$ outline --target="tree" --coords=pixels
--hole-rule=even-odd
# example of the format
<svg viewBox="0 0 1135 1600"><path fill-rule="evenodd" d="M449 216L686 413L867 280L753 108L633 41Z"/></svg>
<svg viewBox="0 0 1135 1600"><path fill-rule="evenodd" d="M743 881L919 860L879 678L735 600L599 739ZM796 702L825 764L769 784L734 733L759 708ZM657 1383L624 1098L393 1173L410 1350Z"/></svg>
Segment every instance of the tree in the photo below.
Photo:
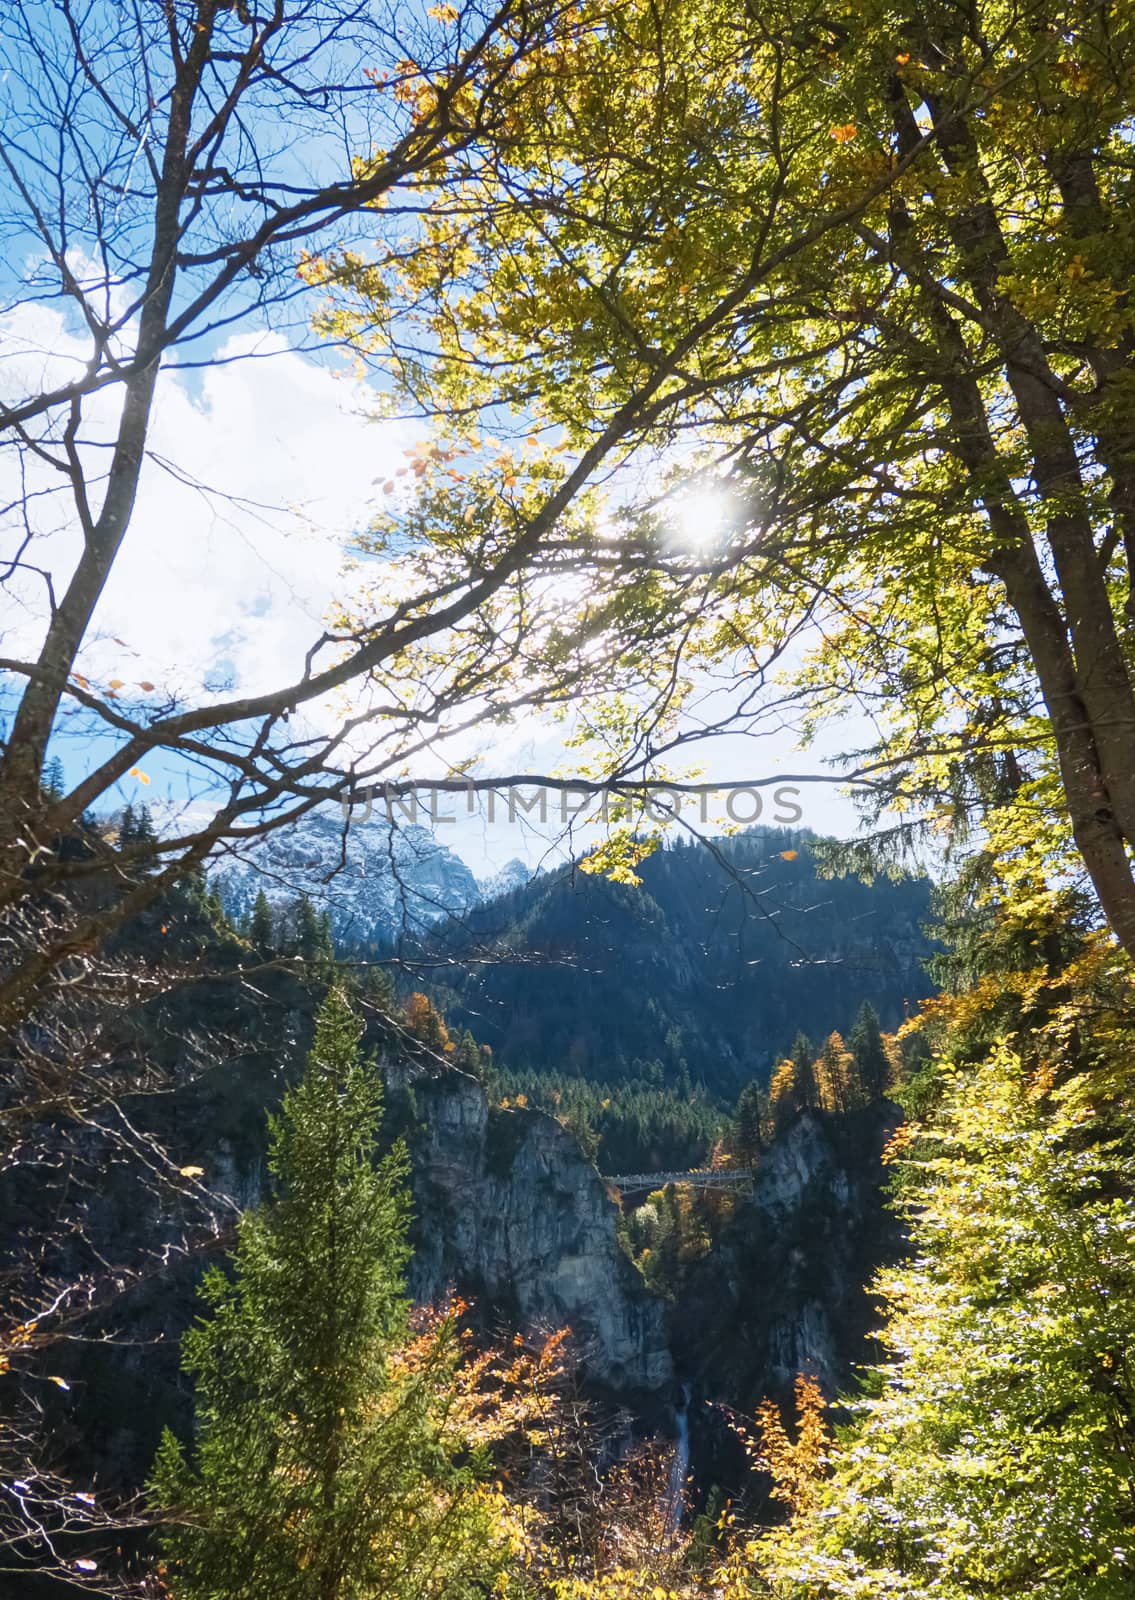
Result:
<svg viewBox="0 0 1135 1600"><path fill-rule="evenodd" d="M272 954L275 947L275 918L272 907L262 889L257 894L249 924L248 933L249 941L260 956L267 958Z"/></svg>
<svg viewBox="0 0 1135 1600"><path fill-rule="evenodd" d="M814 1062L814 1050L808 1037L801 1031L797 1035L793 1045L791 1055L794 1071L794 1097L800 1109L807 1109L820 1106L821 1102Z"/></svg>
<svg viewBox="0 0 1135 1600"><path fill-rule="evenodd" d="M825 1109L842 1115L854 1109L863 1102L863 1092L856 1073L854 1056L846 1049L840 1033L833 1031L825 1042L819 1056L814 1065L814 1076L821 1104Z"/></svg>
<svg viewBox="0 0 1135 1600"><path fill-rule="evenodd" d="M406 1000L403 1010L406 1032L432 1052L452 1051L453 1047L444 1021L427 996L420 992L413 992Z"/></svg>
<svg viewBox="0 0 1135 1600"><path fill-rule="evenodd" d="M613 419L607 439L569 463L560 458L524 486L490 446L469 454L462 474L454 451L429 439L414 460L414 498L394 563L309 648L289 681L219 693L133 680L98 638L97 610L118 566L145 472L183 470L149 450L163 367L230 361L220 336L242 327L312 343L304 308L323 299L303 252L343 250L361 263L380 214L403 245L429 203L420 186L466 147L472 172L510 138L529 72L550 66L576 26L553 0L405 8L343 0L276 0L262 6L195 0L151 6L60 0L58 5L3 8L0 53L9 67L0 86L0 216L13 247L1 315L32 320L28 349L59 332L76 351L15 366L0 411L0 447L14 491L6 500L16 555L4 579L42 630L26 651L3 658L12 716L0 752L0 913L6 915L0 1020L17 1026L65 967L74 984L105 938L218 848L285 825L321 803L389 782L395 799L418 787L406 774L427 727L433 747L475 715L484 725L543 699L565 704L602 678L642 681L643 646L664 613L606 606L607 645L586 602L569 618L545 579L606 564L585 517L569 510L625 434L629 417ZM128 778L149 782L144 766L159 752L194 776L200 803L160 838L118 847L99 834L65 860L54 846ZM50 741L64 733L84 738L89 764L58 798L41 782ZM312 726L309 715L351 684L372 701L331 732ZM58 896L51 920L33 907L32 861L37 894L97 877L99 894ZM483 788L522 782L523 773L477 775ZM604 776L637 778L630 752ZM434 781L459 793L475 779L465 773ZM160 867L146 876L128 870L141 859Z"/></svg>
<svg viewBox="0 0 1135 1600"><path fill-rule="evenodd" d="M309 897L305 894L300 897L295 909L295 933L297 953L303 961L322 971L328 970L333 960L334 953L328 912L317 913Z"/></svg>
<svg viewBox="0 0 1135 1600"><path fill-rule="evenodd" d="M1135 326L1129 290L1135 250L1127 223L1134 20L1115 2L1077 11L1051 0L982 0L970 7L868 4L847 21L780 3L741 18L719 0L666 8L599 4L583 6L572 47L555 76L533 81L531 103L488 187L440 188L422 248L367 280L330 261L348 315L381 346L433 344L443 357L428 378L430 400L461 418L505 402L583 445L659 374L656 406L635 416L633 439L702 447L673 486L706 511L684 552L653 484L650 506L620 524L659 592L679 606L695 581L703 597L693 647L714 659L745 650L757 683L790 640L819 622L821 643L796 681L809 721L855 709L881 717L879 744L847 765L883 809L892 800L965 845L979 819L1004 904L1025 917L1074 870L1129 953L1135 952L1134 682L1127 634L1135 611ZM418 298L419 327L389 327L374 315L379 283L409 282Z"/></svg>
<svg viewBox="0 0 1135 1600"><path fill-rule="evenodd" d="M321 1010L307 1071L272 1122L270 1167L277 1188L261 1209L242 1217L230 1274L214 1266L201 1287L207 1313L184 1340L184 1362L195 1383L199 1421L192 1455L167 1431L155 1467L150 1496L162 1516L168 1587L176 1600L260 1600L269 1593L284 1600L436 1600L484 1595L503 1559L487 1503L476 1487L478 1459L451 1427L454 1345L443 1324L425 1353L413 1346L403 1282L407 1251L406 1155L402 1147L375 1165L382 1096L374 1070L358 1061L359 1026L341 992L331 990Z"/></svg>
<svg viewBox="0 0 1135 1600"><path fill-rule="evenodd" d="M891 1068L877 1013L869 1001L863 1001L849 1037L856 1073L866 1100L870 1102L884 1098L889 1084Z"/></svg>
<svg viewBox="0 0 1135 1600"><path fill-rule="evenodd" d="M772 1074L768 1091L767 1114L771 1138L776 1137L786 1129L797 1113L796 1071L793 1061L785 1059L779 1063Z"/></svg>
<svg viewBox="0 0 1135 1600"><path fill-rule="evenodd" d="M1116 1600L1129 1592L1135 1549L1131 1512L1135 1481L1135 1388L1127 1359L1135 1313L1130 1270L1130 1105L1115 1076L1102 1096L1098 1079L1074 1072L1055 1090L1051 1075L1031 1073L1004 1043L962 1072L942 1060L941 1098L921 1136L895 1149L914 1249L907 1263L884 1272L877 1286L887 1310L881 1341L893 1360L873 1369L863 1396L852 1403L855 1422L831 1452L831 1481L813 1488L802 1517L762 1542L756 1561L772 1592L834 1600L850 1593L966 1600L975 1595L1045 1600Z"/></svg>
<svg viewBox="0 0 1135 1600"><path fill-rule="evenodd" d="M755 1080L745 1086L739 1095L734 1115L734 1139L740 1160L747 1165L754 1165L763 1147L763 1127L768 1110L768 1098Z"/></svg>

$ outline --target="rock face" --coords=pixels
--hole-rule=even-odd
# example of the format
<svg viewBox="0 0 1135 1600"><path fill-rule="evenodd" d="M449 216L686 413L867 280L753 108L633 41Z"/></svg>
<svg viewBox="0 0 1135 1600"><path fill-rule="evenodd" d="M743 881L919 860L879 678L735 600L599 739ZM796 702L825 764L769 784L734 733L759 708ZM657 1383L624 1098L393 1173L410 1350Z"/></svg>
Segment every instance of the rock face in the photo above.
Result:
<svg viewBox="0 0 1135 1600"><path fill-rule="evenodd" d="M765 1394L786 1398L798 1373L814 1374L830 1394L847 1385L854 1364L869 1357L867 1338L875 1320L869 1282L879 1264L900 1248L898 1224L884 1203L882 1149L899 1121L898 1108L882 1103L840 1121L820 1113L803 1113L762 1157L751 1200L742 1203L715 1251L693 1271L674 1313L674 1349L680 1369L698 1378L702 1389L748 1411Z"/></svg>
<svg viewBox="0 0 1135 1600"><path fill-rule="evenodd" d="M534 1110L490 1112L479 1084L456 1072L412 1085L418 1130L411 1143L415 1212L410 1288L416 1299L437 1300L450 1285L491 1303L524 1327L572 1327L590 1376L617 1390L657 1391L672 1380L664 1303L650 1293L619 1244L615 1228L617 1213L595 1168L586 1160L574 1138L552 1118Z"/></svg>
<svg viewBox="0 0 1135 1600"><path fill-rule="evenodd" d="M218 858L211 875L229 915L238 921L248 915L260 890L272 905L287 906L305 893L319 911L328 910L336 941L343 946L361 946L423 929L450 916L460 916L482 899L482 892L468 866L424 826L408 823L391 826L376 803L369 818L361 807L346 827L340 805L311 813L292 827L267 836L238 857Z"/></svg>

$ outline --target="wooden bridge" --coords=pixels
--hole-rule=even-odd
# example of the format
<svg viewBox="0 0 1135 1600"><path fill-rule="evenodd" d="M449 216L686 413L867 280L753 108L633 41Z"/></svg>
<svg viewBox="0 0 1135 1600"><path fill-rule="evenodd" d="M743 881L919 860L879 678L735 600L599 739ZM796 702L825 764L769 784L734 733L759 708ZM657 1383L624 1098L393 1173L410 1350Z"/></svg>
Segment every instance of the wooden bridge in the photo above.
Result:
<svg viewBox="0 0 1135 1600"><path fill-rule="evenodd" d="M755 1169L722 1168L718 1169L699 1169L675 1172L661 1172L612 1176L604 1175L604 1182L623 1191L656 1190L671 1184L685 1184L702 1188L715 1188L750 1182L755 1175Z"/></svg>

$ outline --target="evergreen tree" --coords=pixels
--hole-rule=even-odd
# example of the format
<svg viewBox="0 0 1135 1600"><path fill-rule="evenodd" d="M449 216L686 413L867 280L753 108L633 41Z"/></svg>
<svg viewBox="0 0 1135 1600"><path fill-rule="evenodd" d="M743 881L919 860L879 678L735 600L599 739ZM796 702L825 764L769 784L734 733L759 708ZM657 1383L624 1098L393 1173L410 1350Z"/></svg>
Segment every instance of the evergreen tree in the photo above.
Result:
<svg viewBox="0 0 1135 1600"><path fill-rule="evenodd" d="M1135 1381L1130 1362L1135 1316L1130 1195L1135 1181L1129 1099L1117 1097L1113 1113L1094 1104L1098 1083L1086 1074L1052 1092L1005 1044L961 1073L945 1061L940 1102L915 1142L900 1147L899 1188L912 1230L911 1258L882 1274L875 1288L888 1312L880 1341L892 1360L877 1367L853 1408L857 1421L833 1447L832 1474L788 1527L763 1539L756 1560L769 1594L811 1600L914 1600L1118 1600L1131 1595L1135 1553ZM1128 1040L1114 1082L1125 1081Z"/></svg>
<svg viewBox="0 0 1135 1600"><path fill-rule="evenodd" d="M60 800L65 792L65 778L62 760L57 756L51 758L46 764L43 772L42 785L44 796L50 803Z"/></svg>
<svg viewBox="0 0 1135 1600"><path fill-rule="evenodd" d="M821 1101L814 1064L814 1053L812 1043L803 1032L798 1032L793 1045L791 1057L794 1069L794 1097L797 1108L803 1110L820 1106Z"/></svg>
<svg viewBox="0 0 1135 1600"><path fill-rule="evenodd" d="M863 1001L848 1041L854 1058L856 1073L864 1096L868 1102L878 1100L886 1094L890 1075L890 1066L877 1013L869 1001Z"/></svg>
<svg viewBox="0 0 1135 1600"><path fill-rule="evenodd" d="M272 909L263 890L257 893L249 926L248 936L256 951L263 957L268 957L273 953L275 942L275 922Z"/></svg>
<svg viewBox="0 0 1135 1600"><path fill-rule="evenodd" d="M331 935L330 916L328 912L317 913L309 897L305 894L300 897L295 907L296 950L300 958L319 973L327 972L335 959Z"/></svg>
<svg viewBox="0 0 1135 1600"><path fill-rule="evenodd" d="M452 1398L453 1338L441 1331L423 1360L421 1338L411 1345L403 1279L407 1253L406 1157L401 1146L376 1167L373 1156L382 1105L378 1079L358 1058L359 1026L341 993L332 989L320 1013L307 1073L271 1124L271 1169L278 1187L271 1201L241 1220L231 1276L213 1267L201 1289L209 1314L186 1335L183 1362L196 1384L198 1427L192 1459L168 1430L160 1447L150 1494L165 1518L166 1581L175 1600L458 1600L489 1592L501 1558L487 1503L475 1484L476 1455L460 1464L464 1444L447 1421Z"/></svg>
<svg viewBox="0 0 1135 1600"><path fill-rule="evenodd" d="M754 1165L763 1146L762 1129L767 1112L768 1104L767 1098L759 1084L754 1080L743 1089L738 1099L734 1117L734 1139L739 1157L744 1165Z"/></svg>

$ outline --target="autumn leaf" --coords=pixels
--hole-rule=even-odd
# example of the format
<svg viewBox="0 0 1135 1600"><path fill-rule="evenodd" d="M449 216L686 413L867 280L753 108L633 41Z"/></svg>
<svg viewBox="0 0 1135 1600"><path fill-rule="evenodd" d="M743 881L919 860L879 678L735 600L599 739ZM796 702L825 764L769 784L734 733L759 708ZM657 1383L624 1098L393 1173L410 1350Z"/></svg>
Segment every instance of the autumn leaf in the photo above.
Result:
<svg viewBox="0 0 1135 1600"><path fill-rule="evenodd" d="M151 779L140 769L135 767L131 768L128 775L136 778L144 785L149 785Z"/></svg>
<svg viewBox="0 0 1135 1600"><path fill-rule="evenodd" d="M109 681L108 687L112 690L118 690L124 686L124 680L114 678Z"/></svg>
<svg viewBox="0 0 1135 1600"><path fill-rule="evenodd" d="M179 1169L180 1175L189 1178L198 1178L204 1176L204 1169L196 1165L188 1165Z"/></svg>
<svg viewBox="0 0 1135 1600"><path fill-rule="evenodd" d="M830 131L832 139L841 144L854 140L857 136L858 130L856 125L851 123L833 126Z"/></svg>
<svg viewBox="0 0 1135 1600"><path fill-rule="evenodd" d="M781 859L788 861L793 861L797 859L799 852L794 849L791 849L780 852Z"/></svg>
<svg viewBox="0 0 1135 1600"><path fill-rule="evenodd" d="M139 688L148 693L153 691L156 687L153 682L146 680L140 680L137 685Z"/></svg>
<svg viewBox="0 0 1135 1600"><path fill-rule="evenodd" d="M48 1375L48 1381L50 1381L66 1392L70 1390L70 1385L64 1378L54 1375Z"/></svg>

